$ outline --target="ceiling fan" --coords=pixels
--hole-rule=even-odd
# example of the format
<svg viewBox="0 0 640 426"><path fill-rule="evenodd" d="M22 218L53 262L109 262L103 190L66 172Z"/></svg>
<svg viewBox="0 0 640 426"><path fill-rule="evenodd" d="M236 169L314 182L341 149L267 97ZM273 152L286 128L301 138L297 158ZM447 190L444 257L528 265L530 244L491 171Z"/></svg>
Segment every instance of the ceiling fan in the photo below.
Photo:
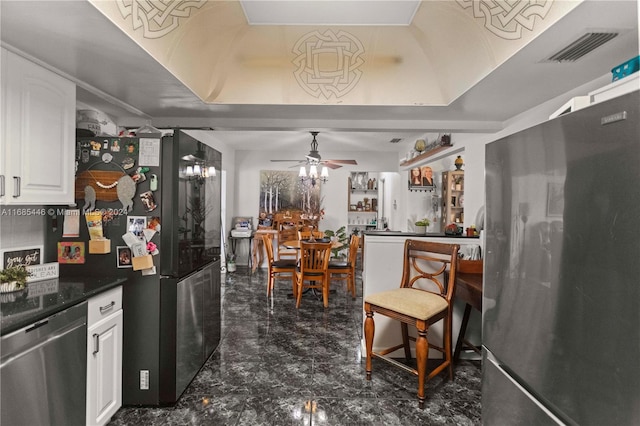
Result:
<svg viewBox="0 0 640 426"><path fill-rule="evenodd" d="M304 160L270 160L273 162L290 162L294 161L299 164L318 165L322 165L327 167L331 169L336 169L341 167L345 164L350 165L357 165L357 160L323 160L320 155L318 151L318 143L315 137L320 133L316 131L310 132L313 137L311 144L311 151L305 157L307 158Z"/></svg>

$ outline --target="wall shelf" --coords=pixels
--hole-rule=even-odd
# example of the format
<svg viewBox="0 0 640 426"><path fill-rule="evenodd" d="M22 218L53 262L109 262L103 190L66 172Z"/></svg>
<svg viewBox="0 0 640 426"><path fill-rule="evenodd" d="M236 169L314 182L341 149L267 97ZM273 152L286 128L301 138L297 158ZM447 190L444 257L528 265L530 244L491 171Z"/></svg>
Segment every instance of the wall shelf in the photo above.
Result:
<svg viewBox="0 0 640 426"><path fill-rule="evenodd" d="M410 166L414 164L418 163L439 153L449 148L453 147L453 144L447 145L442 145L421 154L409 160L400 163L400 167Z"/></svg>

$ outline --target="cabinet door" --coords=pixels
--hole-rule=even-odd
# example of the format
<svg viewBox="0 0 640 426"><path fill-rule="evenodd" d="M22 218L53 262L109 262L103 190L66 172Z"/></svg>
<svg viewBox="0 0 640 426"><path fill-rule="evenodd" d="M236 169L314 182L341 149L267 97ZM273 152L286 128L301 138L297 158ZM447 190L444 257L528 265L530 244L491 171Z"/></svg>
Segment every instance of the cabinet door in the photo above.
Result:
<svg viewBox="0 0 640 426"><path fill-rule="evenodd" d="M119 310L107 318L99 322L88 330L87 351L88 362L87 385L87 425L105 425L122 405L122 345L123 311Z"/></svg>
<svg viewBox="0 0 640 426"><path fill-rule="evenodd" d="M75 136L75 84L44 68L3 49L2 53L3 65L2 73L3 107L1 124L3 129L0 144L1 161L4 162L0 169L4 178L4 197L0 200L5 204L68 204L74 202Z"/></svg>
<svg viewBox="0 0 640 426"><path fill-rule="evenodd" d="M203 313L203 286L204 274L202 270L189 276L177 284L176 353L176 399L181 395L203 364L203 354L204 350L202 317Z"/></svg>

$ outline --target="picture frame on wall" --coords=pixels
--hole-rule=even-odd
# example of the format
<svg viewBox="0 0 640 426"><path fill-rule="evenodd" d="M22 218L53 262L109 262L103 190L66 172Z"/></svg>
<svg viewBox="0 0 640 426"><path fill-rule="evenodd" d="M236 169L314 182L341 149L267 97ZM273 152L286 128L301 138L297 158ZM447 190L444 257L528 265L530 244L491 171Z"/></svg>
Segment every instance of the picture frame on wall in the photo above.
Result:
<svg viewBox="0 0 640 426"><path fill-rule="evenodd" d="M410 190L426 190L430 191L435 189L435 183L433 175L433 169L429 166L423 166L421 167L414 167L409 170L408 182L408 186Z"/></svg>

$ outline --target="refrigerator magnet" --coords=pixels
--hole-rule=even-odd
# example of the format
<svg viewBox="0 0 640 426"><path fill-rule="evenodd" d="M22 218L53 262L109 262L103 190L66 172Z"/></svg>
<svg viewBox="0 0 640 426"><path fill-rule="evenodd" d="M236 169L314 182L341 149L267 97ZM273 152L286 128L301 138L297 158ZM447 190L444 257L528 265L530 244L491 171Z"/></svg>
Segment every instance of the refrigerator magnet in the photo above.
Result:
<svg viewBox="0 0 640 426"><path fill-rule="evenodd" d="M155 201L154 196L152 191L148 191L141 194L140 193L140 197L145 208L148 212L150 212L156 209L157 205Z"/></svg>

